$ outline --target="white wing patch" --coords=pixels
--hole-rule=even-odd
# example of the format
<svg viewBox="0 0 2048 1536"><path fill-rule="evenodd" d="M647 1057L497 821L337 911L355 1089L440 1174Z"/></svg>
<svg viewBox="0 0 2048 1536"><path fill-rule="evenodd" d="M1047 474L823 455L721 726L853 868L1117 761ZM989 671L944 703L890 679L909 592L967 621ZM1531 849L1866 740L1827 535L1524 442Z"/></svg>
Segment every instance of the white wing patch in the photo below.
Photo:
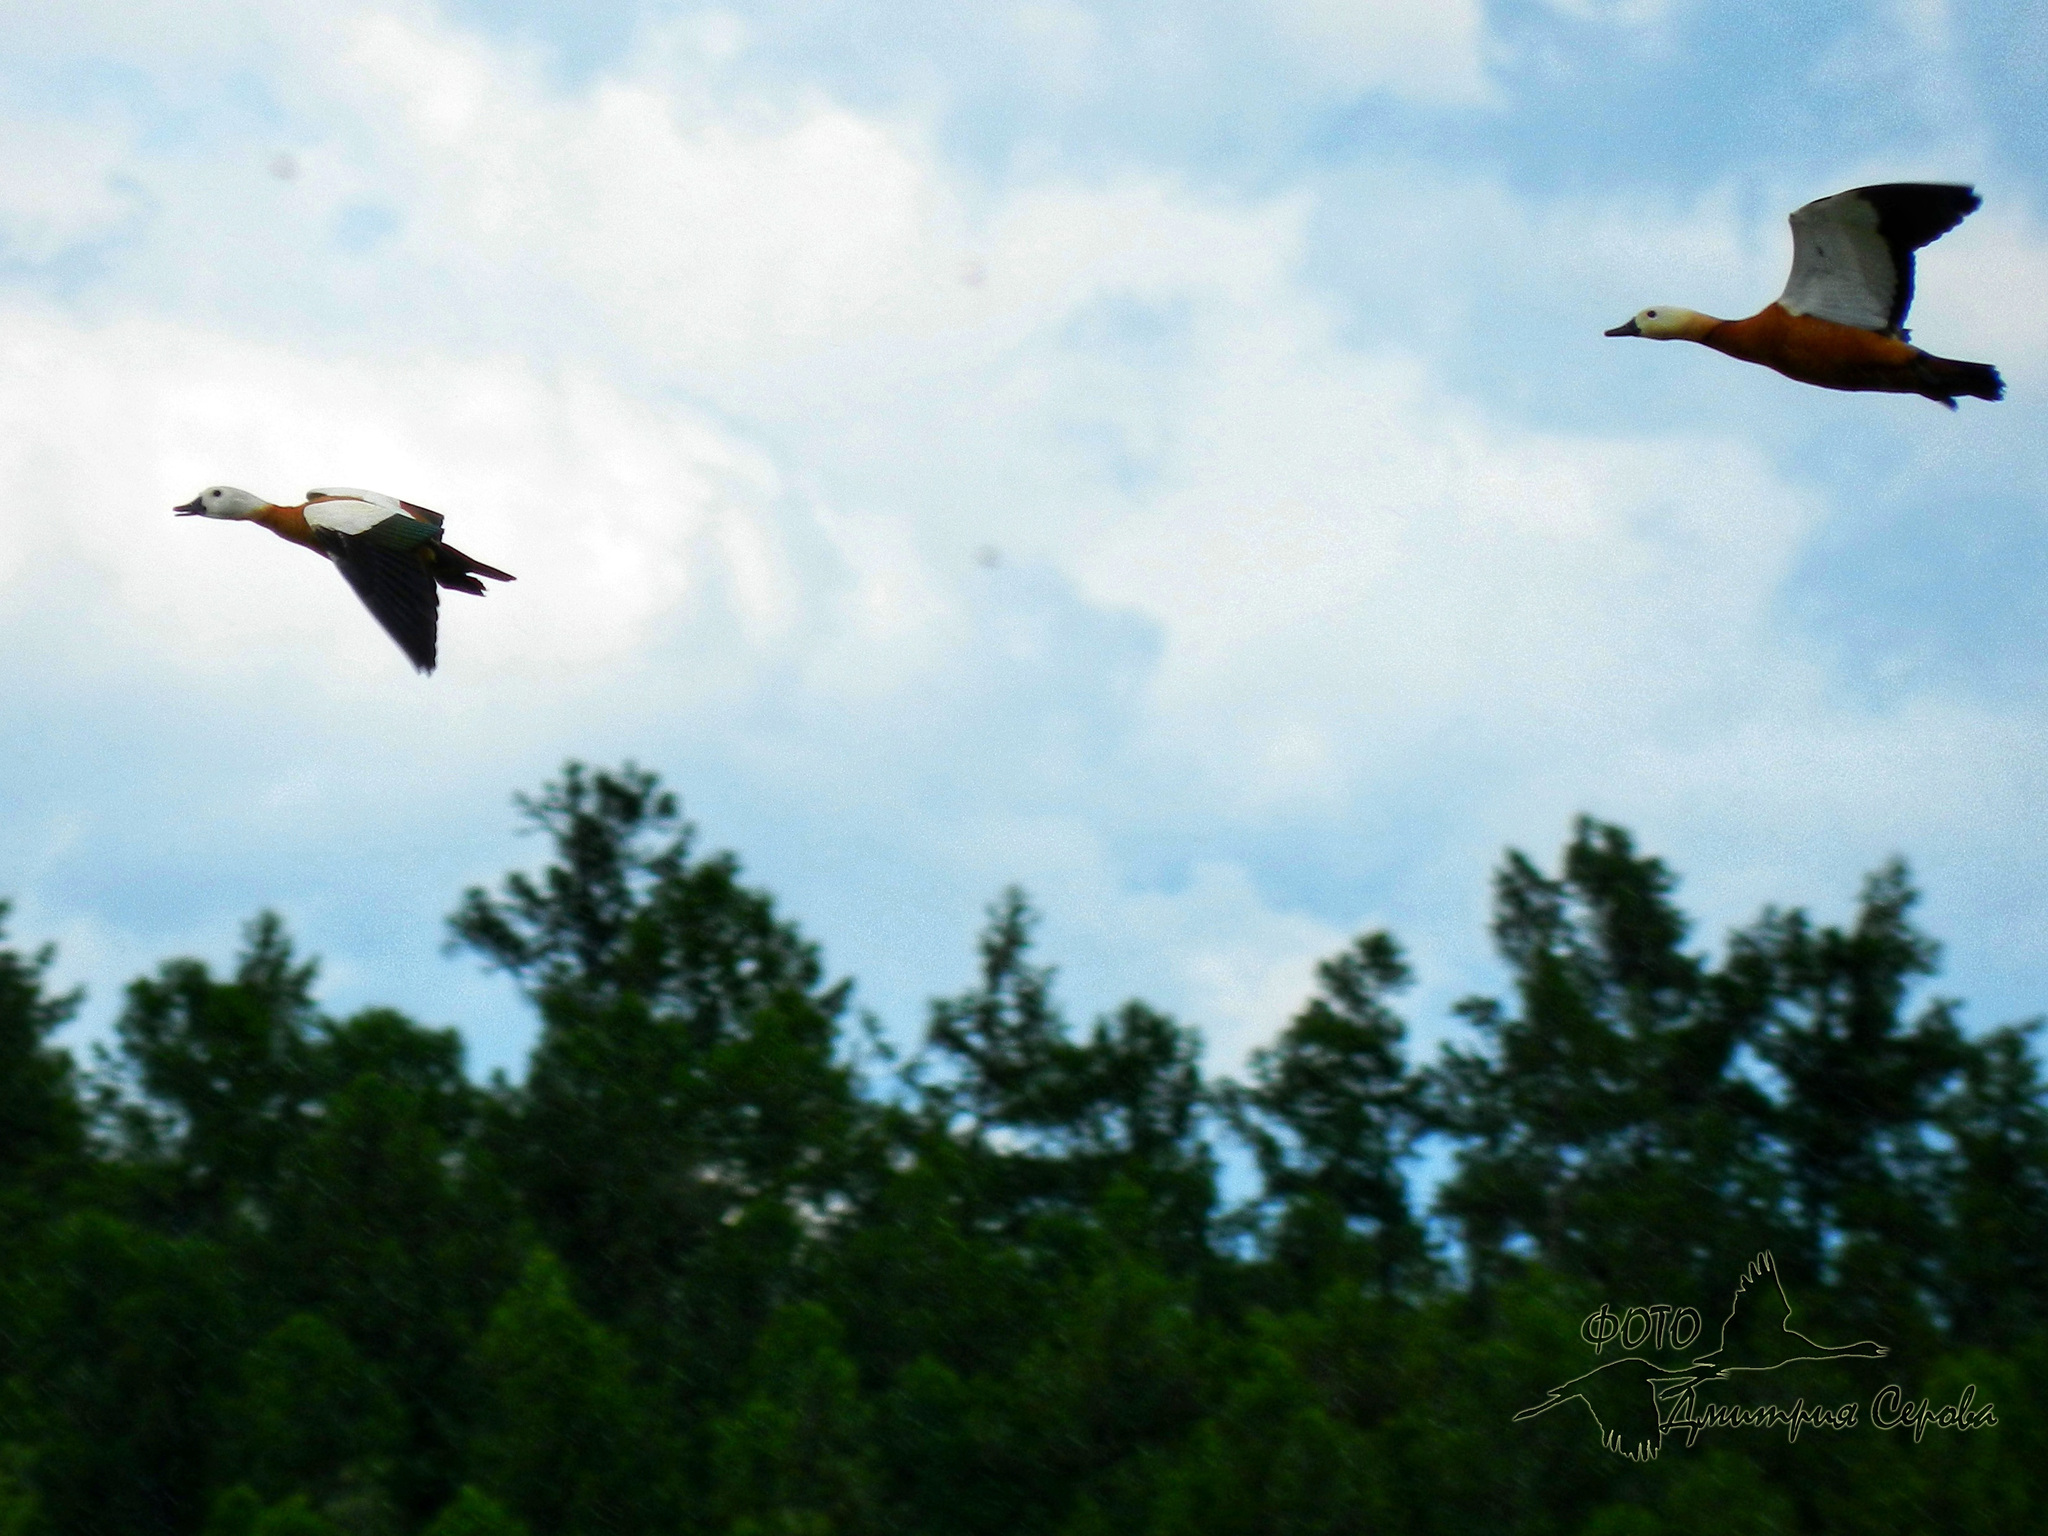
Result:
<svg viewBox="0 0 2048 1536"><path fill-rule="evenodd" d="M356 488L339 487L310 489L306 494L307 500L322 499L341 499L361 501L386 508L389 513L404 513L400 501L383 493Z"/></svg>
<svg viewBox="0 0 2048 1536"><path fill-rule="evenodd" d="M365 493L354 493L337 497L325 492L331 499L309 501L303 514L309 526L326 529L350 536L360 535L395 515L406 516L395 504L383 505L361 498Z"/></svg>
<svg viewBox="0 0 2048 1536"><path fill-rule="evenodd" d="M1807 315L1879 333L1889 331L1892 304L1900 280L1890 248L1878 231L1878 209L1853 191L1813 201L1789 215L1795 243L1791 275L1778 303L1794 315Z"/></svg>

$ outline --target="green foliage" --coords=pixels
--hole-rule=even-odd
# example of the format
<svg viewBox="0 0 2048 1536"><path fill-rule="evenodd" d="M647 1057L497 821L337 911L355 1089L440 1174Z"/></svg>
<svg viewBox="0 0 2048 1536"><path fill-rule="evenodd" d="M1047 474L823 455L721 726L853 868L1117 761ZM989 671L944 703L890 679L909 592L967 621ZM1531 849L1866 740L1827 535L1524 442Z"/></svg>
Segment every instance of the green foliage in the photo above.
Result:
<svg viewBox="0 0 2048 1536"><path fill-rule="evenodd" d="M2048 1492L2048 1108L2033 1024L1965 1033L1955 1005L1919 994L1936 961L1902 866L1879 870L1842 928L1769 907L1713 955L1691 948L1672 873L1616 827L1579 821L1554 872L1511 852L1496 877L1494 935L1513 985L1508 999L1467 999L1452 1047L1417 1065L1393 1002L1409 971L1391 935L1366 933L1318 967L1314 992L1234 1084L1204 1082L1196 1033L1136 999L1077 1029L1063 1017L1021 891L993 904L968 989L933 1003L923 1046L890 1082L862 1083L843 1052L848 993L728 853L699 857L677 803L650 773L569 767L521 808L548 844L541 868L468 893L452 920L455 942L518 979L542 1024L525 1080L479 1088L464 1075L460 1037L381 1008L329 1019L280 920L259 915L228 975L176 958L129 988L114 1052L83 1085L49 1037L77 1002L45 990L50 954L0 951L0 1536L584 1536L1335 1536L1582 1536L2032 1532ZM1698 1387L1704 1397L1862 1404L1886 1381L1932 1403L1996 1404L1997 1427L1709 1432L1634 1463L1601 1448L1589 1404L1639 1418L1655 1400L1625 1375L1515 1420L1594 1363L1579 1323L1597 1305L1692 1304L1716 1332L1735 1273L1768 1248L1814 1338L1881 1338L1892 1350ZM1783 1345L1782 1319L1757 1310L1729 1330L1730 1359ZM1219 1211L1217 1137L1256 1190ZM1416 1167L1448 1168L1423 1210Z"/></svg>
<svg viewBox="0 0 2048 1536"><path fill-rule="evenodd" d="M1297 1361L1280 1343L1261 1337L1247 1347L1216 1410L1198 1426L1161 1478L1150 1528L1160 1536L1331 1536L1389 1528L1395 1523L1391 1460L1376 1436L1334 1412Z"/></svg>
<svg viewBox="0 0 2048 1536"><path fill-rule="evenodd" d="M89 1210L67 1217L42 1235L9 1309L11 1411L0 1431L18 1434L34 1447L29 1480L52 1529L77 1533L179 1533L193 1528L203 1507L239 1321L223 1254L210 1242L164 1236Z"/></svg>
<svg viewBox="0 0 2048 1536"><path fill-rule="evenodd" d="M250 1526L249 1536L343 1536L341 1528L314 1509L303 1495L294 1495L259 1514Z"/></svg>
<svg viewBox="0 0 2048 1536"><path fill-rule="evenodd" d="M1113 1517L1137 1505L1142 1486L1133 1475L1148 1446L1181 1438L1197 1423L1207 1383L1202 1335L1188 1283L1172 1279L1139 1257L1120 1254L1083 1281L1070 1282L1051 1323L1019 1365L1012 1380L1016 1401L1012 1439L1019 1507L1042 1506L1050 1526L1058 1509L1080 1492Z"/></svg>
<svg viewBox="0 0 2048 1536"><path fill-rule="evenodd" d="M628 765L616 773L587 771L572 761L560 781L517 803L533 828L551 838L557 860L538 876L509 874L499 899L473 887L450 922L455 940L521 980L541 996L561 991L602 999L636 995L661 1015L683 1021L701 1046L742 1028L750 1010L779 993L815 990L822 974L815 949L774 916L772 899L739 886L737 860L727 853L692 861L693 830L656 776Z"/></svg>
<svg viewBox="0 0 2048 1536"><path fill-rule="evenodd" d="M1424 1238L1411 1212L1402 1167L1422 1132L1418 1094L1401 1052L1406 1029L1384 1000L1411 979L1398 947L1390 935L1375 931L1318 967L1319 991L1273 1046L1252 1054L1250 1087L1227 1086L1221 1096L1232 1123L1256 1155L1268 1195L1286 1203L1273 1243L1276 1255L1296 1279L1298 1295L1309 1296L1345 1275L1366 1274L1388 1295L1404 1282L1427 1280Z"/></svg>
<svg viewBox="0 0 2048 1536"><path fill-rule="evenodd" d="M527 1536L527 1527L495 1501L472 1486L466 1485L422 1532L422 1536Z"/></svg>
<svg viewBox="0 0 2048 1536"><path fill-rule="evenodd" d="M225 1416L231 1459L254 1488L275 1499L301 1489L327 1502L345 1502L381 1485L385 1465L405 1441L405 1420L396 1398L343 1334L319 1316L301 1312L288 1319L248 1352L242 1363L242 1391Z"/></svg>
<svg viewBox="0 0 2048 1536"><path fill-rule="evenodd" d="M172 1177L166 1191L169 1218L183 1228L219 1230L242 1212L244 1201L262 1202L274 1182L284 1150L302 1128L313 1096L311 987L318 966L296 962L281 920L267 911L251 922L233 980L219 983L199 960L168 961L154 978L134 981L117 1028L128 1074L140 1089L143 1102L125 1104L119 1122L133 1156L154 1162Z"/></svg>
<svg viewBox="0 0 2048 1536"><path fill-rule="evenodd" d="M867 1433L872 1410L861 1399L855 1366L841 1349L842 1331L836 1317L817 1303L799 1303L778 1314L763 1332L752 1370L752 1391L743 1403L713 1427L715 1504L732 1536L823 1536L866 1528L874 1504L872 1454Z"/></svg>
<svg viewBox="0 0 2048 1536"><path fill-rule="evenodd" d="M11 948L0 948L0 1128L0 1242L6 1242L11 1226L27 1218L32 1188L46 1187L69 1168L80 1152L83 1119L74 1086L69 1055L47 1047L47 1037L75 1013L80 994L49 995L42 982L55 952L46 947L26 957ZM4 935L9 905L0 900L0 935Z"/></svg>
<svg viewBox="0 0 2048 1536"><path fill-rule="evenodd" d="M474 1395L474 1342L492 1308L517 1273L524 1244L515 1198L475 1142L475 1096L462 1081L455 1041L388 1015L374 1015L323 1028L318 1053L324 1089L318 1112L283 1159L275 1181L266 1229L243 1239L245 1272L263 1278L265 1302L318 1315L361 1361L365 1377L396 1404L411 1455L394 1459L371 1455L362 1463L410 1518L419 1518L448 1498L462 1469L465 1421Z"/></svg>
<svg viewBox="0 0 2048 1536"><path fill-rule="evenodd" d="M245 1484L235 1484L225 1490L215 1499L203 1531L203 1536L247 1536L264 1511L263 1501L254 1489Z"/></svg>
<svg viewBox="0 0 2048 1536"><path fill-rule="evenodd" d="M1060 1229L1094 1225L1110 1188L1123 1190L1127 1237L1149 1246L1161 1261L1178 1270L1204 1263L1214 1197L1214 1158L1201 1137L1199 1118L1206 1096L1198 1065L1199 1037L1139 1001L1128 1002L1076 1042L1052 1000L1052 973L1029 958L1035 914L1021 892L1012 888L993 905L980 943L981 985L963 995L934 1002L925 1049L907 1076L920 1089L924 1153L950 1162L977 1209L960 1213L977 1225L1013 1236L1032 1230L1043 1240Z"/></svg>
<svg viewBox="0 0 2048 1536"><path fill-rule="evenodd" d="M1591 1276L1626 1294L1696 1293L1764 1247L1805 1248L1788 1229L1785 1177L1765 1138L1779 1114L1744 1067L1744 1051L1757 1049L1774 1011L1772 955L1754 944L1737 944L1720 971L1681 950L1687 923L1669 900L1675 881L1659 860L1637 855L1625 831L1582 819L1566 852L1562 878L1548 878L1520 854L1511 854L1497 878L1494 931L1500 951L1515 973L1520 1015L1489 999L1469 999L1458 1007L1487 1048L1482 1053L1452 1047L1422 1079L1431 1123L1457 1145L1458 1171L1440 1195L1440 1208L1458 1223L1476 1276L1483 1282L1513 1272L1516 1253L1530 1253L1565 1273Z"/></svg>
<svg viewBox="0 0 2048 1536"><path fill-rule="evenodd" d="M1959 1340L2008 1348L2048 1328L2048 1099L2032 1044L2038 1025L1991 1030L1966 1055L1960 1082L1942 1106L1935 1124L1954 1142L1945 1198L1949 1224L1944 1271L1944 1307Z"/></svg>
<svg viewBox="0 0 2048 1536"><path fill-rule="evenodd" d="M1770 1486L1753 1459L1731 1451L1709 1447L1696 1457L1675 1465L1660 1504L1661 1529L1673 1536L1780 1536L1798 1529L1792 1500Z"/></svg>
<svg viewBox="0 0 2048 1536"><path fill-rule="evenodd" d="M11 1443L0 1443L0 1536L33 1536L41 1524L40 1503L30 1479L30 1453L26 1447Z"/></svg>
<svg viewBox="0 0 2048 1536"><path fill-rule="evenodd" d="M304 1494L294 1494L268 1506L248 1484L238 1484L225 1491L215 1502L200 1536L350 1536L357 1531L390 1529L386 1524L365 1524L360 1514L338 1520L316 1507Z"/></svg>
<svg viewBox="0 0 2048 1536"><path fill-rule="evenodd" d="M1935 1000L1908 1022L1903 1013L1911 980L1933 973L1939 948L1907 920L1917 899L1902 864L1895 862L1868 878L1855 924L1850 929L1814 928L1802 915L1768 912L1742 943L1771 969L1777 1006L1756 1047L1787 1087L1771 1126L1788 1150L1787 1170L1807 1256L1833 1249L1834 1263L1867 1319L1911 1317L1936 1279L1929 1258L1940 1243L1940 1156L1925 1134L1938 1106L1974 1055L1955 1023L1952 1003Z"/></svg>
<svg viewBox="0 0 2048 1536"><path fill-rule="evenodd" d="M501 1500L533 1529L570 1536L632 1528L660 1503L655 1438L630 1377L630 1362L620 1342L578 1308L561 1265L543 1249L532 1254L519 1281L495 1311L477 1349L485 1395L472 1453L477 1485Z"/></svg>
<svg viewBox="0 0 2048 1536"><path fill-rule="evenodd" d="M774 913L772 899L741 886L732 856L691 859L692 830L654 776L631 768L588 775L575 763L537 798L519 801L530 822L552 839L556 861L538 876L509 875L500 898L473 889L451 921L456 940L521 979L535 997L544 1025L523 1089L511 1097L492 1144L550 1246L560 1255L596 1316L669 1363L674 1393L694 1405L743 1368L749 1340L775 1305L776 1277L788 1271L803 1219L825 1208L842 1189L859 1112L849 1071L833 1056L846 988L824 988L816 951Z"/></svg>
<svg viewBox="0 0 2048 1536"><path fill-rule="evenodd" d="M175 960L133 986L118 1029L124 1055L101 1079L102 1113L122 1177L109 1185L139 1218L173 1232L205 1233L232 1277L234 1329L247 1329L248 1358L235 1332L218 1332L211 1352L246 1381L217 1454L273 1500L306 1490L318 1514L356 1532L398 1528L446 1502L462 1465L475 1333L515 1273L524 1245L516 1205L477 1139L486 1102L463 1076L458 1035L421 1028L387 1008L335 1022L321 1016L311 997L315 965L298 960L282 924L267 913L252 924L231 980L217 980L200 961ZM281 1447L292 1437L355 1446L317 1469ZM365 1391L381 1402L371 1413L358 1400Z"/></svg>

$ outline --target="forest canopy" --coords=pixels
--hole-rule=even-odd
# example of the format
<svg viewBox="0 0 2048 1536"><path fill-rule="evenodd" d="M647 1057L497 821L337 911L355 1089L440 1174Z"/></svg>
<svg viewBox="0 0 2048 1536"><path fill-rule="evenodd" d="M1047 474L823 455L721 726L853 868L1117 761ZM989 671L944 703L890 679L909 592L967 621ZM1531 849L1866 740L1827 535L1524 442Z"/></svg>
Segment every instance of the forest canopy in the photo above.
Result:
<svg viewBox="0 0 2048 1536"><path fill-rule="evenodd" d="M52 1041L80 999L51 989L51 950L0 947L0 1536L561 1536L653 1532L714 1536L1307 1536L1312 1533L2034 1532L2048 1483L2048 1114L2033 1023L1965 1031L1955 1003L1926 995L1939 958L1901 863L1871 874L1845 927L1771 906L1712 953L1695 945L1671 871L1618 827L1582 818L1553 868L1511 851L1494 874L1493 936L1512 986L1460 1004L1453 1044L1420 1059L1398 1005L1410 971L1396 936L1368 931L1318 966L1313 992L1234 1081L1208 1078L1194 1028L1137 999L1083 1025L1064 1016L1022 892L995 898L964 990L935 1000L913 1052L880 1050L816 947L726 852L708 853L654 773L574 765L517 807L549 844L545 863L460 895L449 944L515 979L540 1021L524 1081L470 1079L459 1034L384 1007L332 1018L282 917L257 914L230 973L181 957L130 984L111 1045L83 1066ZM1630 1383L1589 1318L1692 1307L1721 1363L1771 1342L1719 1330L1740 1275L1753 1299L1782 1293L1822 1354L1738 1388L1701 1376L1698 1403L1731 1410L1703 1433L1658 1432L1681 1389ZM1860 1406L1854 1425L1771 1428L1734 1419L1792 1403ZM1652 1456L1619 1455L1602 1431L1647 1412ZM1255 1172L1249 1199L1224 1202L1218 1166L1234 1156Z"/></svg>

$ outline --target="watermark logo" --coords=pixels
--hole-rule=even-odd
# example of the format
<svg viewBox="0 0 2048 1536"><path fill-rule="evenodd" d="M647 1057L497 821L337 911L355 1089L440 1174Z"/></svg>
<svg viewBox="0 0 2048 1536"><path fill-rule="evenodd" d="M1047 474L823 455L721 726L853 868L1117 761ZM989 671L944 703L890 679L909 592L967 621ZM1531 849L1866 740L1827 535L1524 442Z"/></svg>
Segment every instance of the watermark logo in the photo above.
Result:
<svg viewBox="0 0 2048 1536"><path fill-rule="evenodd" d="M1808 1405L1803 1397L1790 1404L1716 1401L1715 1393L1742 1392L1759 1378L1800 1363L1850 1358L1882 1359L1888 1348L1870 1340L1823 1346L1794 1326L1792 1305L1773 1255L1765 1250L1742 1269L1712 1349L1676 1363L1628 1352L1550 1390L1543 1399L1513 1416L1518 1423L1574 1402L1584 1405L1605 1448L1632 1461L1655 1460L1667 1436L1682 1434L1690 1447L1706 1429L1782 1428L1793 1442L1803 1429L1847 1430L1858 1425L1860 1404ZM1702 1336L1704 1321L1694 1308L1669 1306L1631 1307L1617 1317L1605 1303L1583 1321L1579 1335L1599 1356L1609 1350L1688 1351ZM1975 1386L1967 1388L1956 1403L1936 1409L1925 1399L1912 1405L1897 1385L1882 1388L1870 1404L1870 1421L1880 1429L1910 1428L1917 1442L1928 1428L1967 1430L1997 1425L1993 1404L1975 1405Z"/></svg>

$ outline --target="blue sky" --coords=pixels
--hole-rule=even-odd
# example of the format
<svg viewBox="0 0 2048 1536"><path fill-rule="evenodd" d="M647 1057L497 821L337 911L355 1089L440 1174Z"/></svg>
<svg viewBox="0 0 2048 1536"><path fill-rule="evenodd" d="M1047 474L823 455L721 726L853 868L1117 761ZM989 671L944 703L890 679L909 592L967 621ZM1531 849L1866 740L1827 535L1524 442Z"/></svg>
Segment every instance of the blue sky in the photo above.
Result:
<svg viewBox="0 0 2048 1536"><path fill-rule="evenodd" d="M1286 1021L1317 960L1368 926L1392 927L1417 962L1416 1033L1440 1038L1450 998L1500 983L1485 937L1489 873L1508 844L1551 859L1579 810L1623 822L1676 867L1706 947L1769 900L1843 918L1862 873L1903 852L1975 1023L2031 1014L2048 998L2048 819L2043 816L2048 219L2048 21L2029 6L1352 3L897 5L82 3L0 13L0 719L0 881L15 942L57 941L59 978L91 989L78 1041L106 1028L125 980L173 953L226 960L248 915L274 905L324 965L330 1007L387 1002L468 1033L474 1066L518 1069L533 1024L504 983L440 949L460 889L539 856L508 804L572 758L659 768L713 847L733 847L900 1039L967 977L982 906L1010 880L1032 891L1076 1017L1140 994L1204 1030L1224 1071ZM1599 333L1650 302L1746 315L1783 285L1792 206L1851 185L1912 177L1975 182L1985 207L1922 257L1915 339L2003 369L2003 404L1831 395L1692 349L1606 341ZM455 542L521 580L444 606L441 673L418 679L329 569L254 530L172 520L170 505L221 481L284 500L315 484L367 484L443 510Z"/></svg>

